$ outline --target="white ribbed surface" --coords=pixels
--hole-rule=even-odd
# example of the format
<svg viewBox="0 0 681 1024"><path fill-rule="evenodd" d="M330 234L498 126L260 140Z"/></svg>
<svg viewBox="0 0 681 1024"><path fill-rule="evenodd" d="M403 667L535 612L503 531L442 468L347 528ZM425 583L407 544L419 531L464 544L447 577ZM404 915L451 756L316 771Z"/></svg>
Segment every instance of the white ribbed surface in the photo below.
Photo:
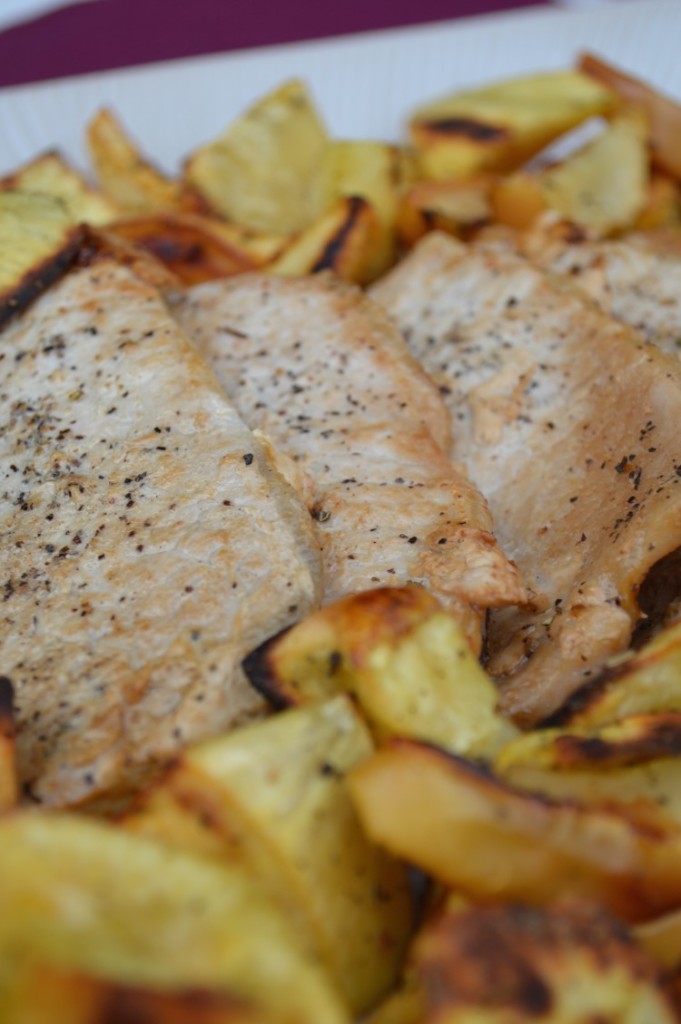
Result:
<svg viewBox="0 0 681 1024"><path fill-rule="evenodd" d="M0 90L0 173L48 148L58 147L84 167L83 125L100 104L113 105L150 155L167 168L174 169L184 153L217 133L252 100L291 75L306 78L331 129L336 135L398 139L408 109L454 88L519 72L568 66L580 50L588 48L646 78L668 92L681 97L681 0L621 0L601 6L575 10L562 8L526 9L507 15L476 18L323 41L200 58L37 85Z"/></svg>

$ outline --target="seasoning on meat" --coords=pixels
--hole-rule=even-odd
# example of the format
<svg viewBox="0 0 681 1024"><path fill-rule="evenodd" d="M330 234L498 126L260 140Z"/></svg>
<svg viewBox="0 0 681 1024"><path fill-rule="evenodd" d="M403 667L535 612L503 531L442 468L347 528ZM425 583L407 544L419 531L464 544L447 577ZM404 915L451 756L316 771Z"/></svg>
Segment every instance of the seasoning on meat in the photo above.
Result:
<svg viewBox="0 0 681 1024"><path fill-rule="evenodd" d="M681 544L681 448L677 427L681 412L681 368L676 360L643 341L638 333L606 316L571 290L553 287L549 278L506 246L486 245L470 249L452 239L434 233L372 291L402 329L411 349L441 386L455 426L452 454L466 464L472 479L489 502L499 538L533 592L531 606L491 614L490 668L503 684L502 707L528 723L545 717L614 653L626 647L638 615L637 592L650 567Z"/></svg>
<svg viewBox="0 0 681 1024"><path fill-rule="evenodd" d="M325 602L356 591L416 582L425 586L460 614L473 647L479 646L482 609L522 601L525 595L516 571L497 546L488 509L462 469L452 464L443 450L449 445L450 425L441 394L419 366L381 309L354 287L323 273L307 279L281 279L258 275L200 285L177 297L173 312L213 365L223 385L247 423L265 434L294 461L303 478L323 551Z"/></svg>
<svg viewBox="0 0 681 1024"><path fill-rule="evenodd" d="M114 262L103 260L68 275L6 329L0 351L1 406L0 623L3 673L15 689L20 780L35 799L58 805L73 804L135 782L147 768L197 737L217 732L260 710L261 705L238 668L244 655L273 632L293 623L317 603L318 553L306 510L273 467L269 456L226 399L210 369L169 315L157 291Z"/></svg>

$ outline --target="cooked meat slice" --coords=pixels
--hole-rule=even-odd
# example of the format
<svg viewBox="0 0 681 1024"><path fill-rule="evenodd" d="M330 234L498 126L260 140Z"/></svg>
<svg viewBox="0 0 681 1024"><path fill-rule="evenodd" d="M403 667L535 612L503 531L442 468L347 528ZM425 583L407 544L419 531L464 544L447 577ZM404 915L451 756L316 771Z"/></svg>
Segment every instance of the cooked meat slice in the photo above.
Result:
<svg viewBox="0 0 681 1024"><path fill-rule="evenodd" d="M296 464L308 482L308 496L323 550L324 594L326 602L352 592L411 581L421 583L462 614L473 644L479 644L481 609L519 601L524 596L514 566L510 566L494 540L488 509L465 475L444 453L450 434L449 418L440 393L415 360L384 312L357 288L326 275L294 280L253 274L194 287L176 300L172 311L213 365L227 392L248 424L268 435Z"/></svg>
<svg viewBox="0 0 681 1024"><path fill-rule="evenodd" d="M265 638L300 617L317 602L318 551L305 508L272 467L270 459L226 399L213 374L169 314L155 290L115 263L106 261L68 275L4 332L0 360L2 414L0 470L3 476L0 527L2 673L12 679L17 699L20 779L35 798L56 805L73 804L129 783L151 764L174 753L183 743L228 727L262 707L239 670L241 658Z"/></svg>
<svg viewBox="0 0 681 1024"><path fill-rule="evenodd" d="M646 338L664 350L679 355L681 351L681 258L655 250L643 234L635 239L592 240L576 237L561 225L538 228L521 239L521 251L535 264L545 270L564 278L598 304L607 313L639 330Z"/></svg>
<svg viewBox="0 0 681 1024"><path fill-rule="evenodd" d="M529 722L546 716L610 655L625 648L638 615L636 593L651 566L681 544L681 444L677 427L681 416L681 370L678 361L645 343L636 332L603 314L572 291L554 288L544 274L506 247L468 248L446 236L432 235L372 291L401 327L411 349L445 390L456 429L452 451L488 500L502 545L517 563L533 597L528 609L493 613L490 630L490 668L503 684L502 703L507 711Z"/></svg>

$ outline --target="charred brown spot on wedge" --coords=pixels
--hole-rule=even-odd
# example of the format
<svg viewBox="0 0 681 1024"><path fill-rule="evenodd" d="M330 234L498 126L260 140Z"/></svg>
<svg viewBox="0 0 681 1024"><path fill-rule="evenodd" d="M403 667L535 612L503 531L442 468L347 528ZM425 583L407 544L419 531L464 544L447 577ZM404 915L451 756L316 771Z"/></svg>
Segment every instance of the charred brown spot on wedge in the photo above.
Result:
<svg viewBox="0 0 681 1024"><path fill-rule="evenodd" d="M598 675L575 691L566 702L542 722L542 726L584 725L589 726L605 725L631 715L640 715L681 710L681 623L676 623L660 633L638 651L629 653L607 665Z"/></svg>
<svg viewBox="0 0 681 1024"><path fill-rule="evenodd" d="M111 987L108 992L103 992L101 1005L91 1024L254 1024L261 1019L258 1013L242 1001L226 995L198 990L180 993L166 993Z"/></svg>
<svg viewBox="0 0 681 1024"><path fill-rule="evenodd" d="M368 204L362 197L354 196L348 198L346 219L339 227L335 234L327 243L320 257L312 268L312 273L327 269L335 270L345 250L346 242L361 212Z"/></svg>
<svg viewBox="0 0 681 1024"><path fill-rule="evenodd" d="M16 805L18 798L18 784L17 780L15 744L16 740L16 723L14 705L14 689L10 679L5 676L0 676L0 813L10 809Z"/></svg>
<svg viewBox="0 0 681 1024"><path fill-rule="evenodd" d="M399 588L379 588L343 598L309 616L301 623L274 636L248 655L241 665L252 684L277 710L307 702L315 691L320 699L343 688L343 674L364 660L370 650L382 641L395 641L410 631L419 621L441 609L437 600L420 586Z"/></svg>
<svg viewBox="0 0 681 1024"><path fill-rule="evenodd" d="M451 1019L446 1015L471 1012L483 1018L487 1010L496 1020L500 1011L507 1020L564 1019L565 1003L580 1009L579 1020L592 1022L621 1019L618 1011L625 1012L643 989L649 1005L656 1005L662 1021L674 1019L663 990L659 967L615 918L597 906L575 901L559 903L550 909L514 904L503 906L470 906L453 897L439 915L426 926L416 942L413 959L415 973L424 988L426 1009L422 1019L431 1022Z"/></svg>
<svg viewBox="0 0 681 1024"><path fill-rule="evenodd" d="M568 733L555 739L557 767L564 768L593 765L610 766L639 763L663 757L679 756L681 752L681 713L669 712L661 715L641 716L639 721L640 731L629 738L623 738L618 741L598 736L588 737Z"/></svg>
<svg viewBox="0 0 681 1024"><path fill-rule="evenodd" d="M374 841L472 899L487 901L519 901L534 905L550 905L559 897L578 897L598 901L626 921L647 920L678 904L681 897L680 841L677 827L655 808L585 806L572 799L556 799L514 788L465 761L428 745L402 740L384 746L350 773L348 780L362 823Z"/></svg>
<svg viewBox="0 0 681 1024"><path fill-rule="evenodd" d="M418 132L433 136L443 135L449 138L458 137L482 143L500 142L509 137L509 132L506 128L464 117L446 117L416 123L415 128Z"/></svg>
<svg viewBox="0 0 681 1024"><path fill-rule="evenodd" d="M149 252L174 273L185 284L189 285L226 277L256 268L256 262L247 252L230 245L210 230L210 224L203 218L186 214L161 213L118 221L111 229L116 234Z"/></svg>
<svg viewBox="0 0 681 1024"><path fill-rule="evenodd" d="M11 680L5 676L0 676L0 737L13 737L15 733L14 700L14 689Z"/></svg>
<svg viewBox="0 0 681 1024"><path fill-rule="evenodd" d="M286 629L266 641L247 656L242 663L242 667L251 685L277 710L282 710L298 703L293 692L284 686L277 669L277 657L279 644L291 629Z"/></svg>
<svg viewBox="0 0 681 1024"><path fill-rule="evenodd" d="M65 205L53 197L17 191L0 192L0 325L25 308L46 289L63 275L74 262L84 235L84 229L74 223Z"/></svg>

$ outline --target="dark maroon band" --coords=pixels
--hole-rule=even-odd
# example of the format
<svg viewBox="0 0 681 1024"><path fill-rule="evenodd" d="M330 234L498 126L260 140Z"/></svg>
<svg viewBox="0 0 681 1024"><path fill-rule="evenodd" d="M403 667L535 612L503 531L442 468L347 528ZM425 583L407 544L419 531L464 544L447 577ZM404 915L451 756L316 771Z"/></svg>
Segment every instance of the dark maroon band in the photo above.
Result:
<svg viewBox="0 0 681 1024"><path fill-rule="evenodd" d="M546 0L415 0L343 0L339 3L304 0L248 0L238 3L222 0L97 0L67 7L0 33L0 87L182 57L318 38L542 5Z"/></svg>

